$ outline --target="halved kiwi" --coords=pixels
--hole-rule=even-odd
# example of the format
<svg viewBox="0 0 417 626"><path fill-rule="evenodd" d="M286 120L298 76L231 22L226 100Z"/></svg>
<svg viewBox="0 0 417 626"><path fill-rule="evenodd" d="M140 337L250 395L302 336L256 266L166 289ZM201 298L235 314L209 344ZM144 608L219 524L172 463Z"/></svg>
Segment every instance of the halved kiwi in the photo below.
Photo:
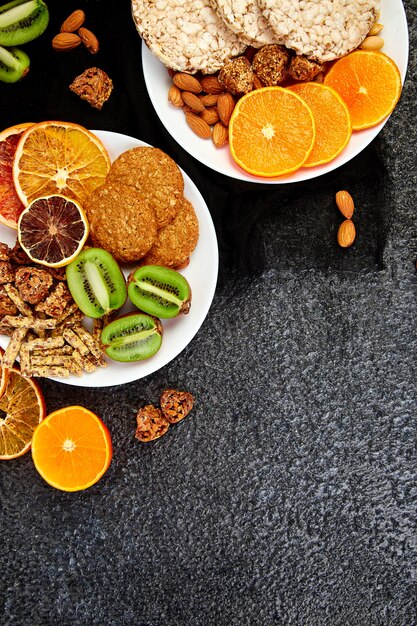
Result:
<svg viewBox="0 0 417 626"><path fill-rule="evenodd" d="M21 45L30 41L36 38L44 32L49 22L49 13L47 5L41 0L14 0L0 7L0 44L6 46L12 46Z"/></svg>
<svg viewBox="0 0 417 626"><path fill-rule="evenodd" d="M166 267L155 265L146 265L140 267L129 276L128 285L128 295L133 304L139 309L152 315L165 319L176 317L182 313L184 314L188 313L191 305L191 289L187 280L178 272L172 269Z"/></svg>
<svg viewBox="0 0 417 626"><path fill-rule="evenodd" d="M30 60L27 54L22 50L16 47L12 47L8 49L0 46L0 79L2 82L11 83L17 82L25 76L29 70Z"/></svg>
<svg viewBox="0 0 417 626"><path fill-rule="evenodd" d="M162 342L163 328L159 319L144 313L130 313L114 320L104 328L101 334L101 341L107 355L114 360L122 362L132 362L146 359L152 356L160 349Z"/></svg>
<svg viewBox="0 0 417 626"><path fill-rule="evenodd" d="M73 298L83 313L91 318L99 318L111 311L116 310L123 306L127 297L127 290L124 276L118 264L109 252L100 248L86 248L66 268L66 275L69 289Z"/></svg>

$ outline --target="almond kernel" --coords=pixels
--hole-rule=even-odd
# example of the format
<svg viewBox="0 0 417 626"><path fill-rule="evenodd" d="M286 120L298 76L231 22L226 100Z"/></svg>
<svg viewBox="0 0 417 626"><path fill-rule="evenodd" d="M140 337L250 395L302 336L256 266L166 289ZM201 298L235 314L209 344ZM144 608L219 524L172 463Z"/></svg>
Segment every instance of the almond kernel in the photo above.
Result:
<svg viewBox="0 0 417 626"><path fill-rule="evenodd" d="M196 94L202 92L202 87L199 81L194 77L188 74L184 73L176 73L173 77L173 81L176 86L180 89L186 91Z"/></svg>
<svg viewBox="0 0 417 626"><path fill-rule="evenodd" d="M340 211L345 218L350 219L354 212L354 202L352 197L349 192L345 190L342 190L337 192L335 197L337 206Z"/></svg>
<svg viewBox="0 0 417 626"><path fill-rule="evenodd" d="M186 121L189 126L194 133L203 139L207 139L211 137L211 129L209 125L200 117L194 113L190 112L185 113Z"/></svg>
<svg viewBox="0 0 417 626"><path fill-rule="evenodd" d="M170 103L174 106L181 108L183 106L184 102L181 94L181 90L175 85L173 84L170 88L168 94L168 99Z"/></svg>
<svg viewBox="0 0 417 626"><path fill-rule="evenodd" d="M216 147L220 148L227 143L228 139L228 131L227 127L222 124L221 122L217 122L213 128L212 137L213 142Z"/></svg>
<svg viewBox="0 0 417 626"><path fill-rule="evenodd" d="M69 33L77 31L83 24L85 20L85 15L84 11L80 10L76 10L71 13L61 25L60 32L69 32Z"/></svg>
<svg viewBox="0 0 417 626"><path fill-rule="evenodd" d="M99 43L97 38L92 31L86 28L82 27L77 31L83 43L87 49L91 54L96 54L99 50Z"/></svg>
<svg viewBox="0 0 417 626"><path fill-rule="evenodd" d="M75 48L81 44L81 38L77 34L73 33L68 33L64 32L56 35L52 40L52 46L55 51L69 51Z"/></svg>
<svg viewBox="0 0 417 626"><path fill-rule="evenodd" d="M355 239L356 235L356 230L354 224L351 219L345 219L340 225L337 235L337 240L339 245L344 248L348 247L352 245Z"/></svg>
<svg viewBox="0 0 417 626"><path fill-rule="evenodd" d="M191 92L187 91L183 91L182 96L184 103L190 107L194 112L199 113L205 110L205 106L197 96L197 95Z"/></svg>
<svg viewBox="0 0 417 626"><path fill-rule="evenodd" d="M217 104L217 108L220 120L225 126L228 126L230 118L234 109L235 105L235 101L233 97L230 93L226 92L219 95Z"/></svg>

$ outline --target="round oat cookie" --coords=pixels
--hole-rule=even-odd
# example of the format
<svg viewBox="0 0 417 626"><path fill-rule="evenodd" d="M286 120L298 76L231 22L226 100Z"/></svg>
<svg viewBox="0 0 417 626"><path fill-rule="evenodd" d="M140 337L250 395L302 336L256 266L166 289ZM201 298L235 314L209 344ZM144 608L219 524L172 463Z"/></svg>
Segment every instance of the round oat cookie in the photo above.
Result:
<svg viewBox="0 0 417 626"><path fill-rule="evenodd" d="M90 228L90 235L94 245L105 249L111 253L117 261L129 263L138 261L145 255L152 246L156 238L157 229L154 212L141 195L130 186L110 181L93 191L87 198L83 206L87 216Z"/></svg>
<svg viewBox="0 0 417 626"><path fill-rule="evenodd" d="M180 170L175 161L160 149L152 147L137 147L122 153L112 164L107 179L111 181L117 181L130 186L137 190L155 213L157 228L160 228L170 223L178 211L184 190L184 181Z"/></svg>
<svg viewBox="0 0 417 626"><path fill-rule="evenodd" d="M356 48L363 41L376 18L379 10L380 0L258 0L263 13L276 34L287 47L293 49L298 54L303 54L309 58L321 61L330 61L341 57Z"/></svg>
<svg viewBox="0 0 417 626"><path fill-rule="evenodd" d="M177 215L171 223L158 231L155 243L143 259L143 264L153 264L176 268L183 265L196 247L199 235L199 227L198 220L192 205L186 198L183 198L180 209Z"/></svg>
<svg viewBox="0 0 417 626"><path fill-rule="evenodd" d="M257 0L253 1L247 0L212 0L212 4L227 26L231 30L244 42L252 47L259 48L265 45L280 43L277 36L262 13Z"/></svg>
<svg viewBox="0 0 417 626"><path fill-rule="evenodd" d="M219 70L226 61L242 53L246 46L225 24L213 8L209 0L146 0L132 0L132 13L136 28L150 50L161 60L163 64L172 69L193 74L200 70L204 73L213 73Z"/></svg>

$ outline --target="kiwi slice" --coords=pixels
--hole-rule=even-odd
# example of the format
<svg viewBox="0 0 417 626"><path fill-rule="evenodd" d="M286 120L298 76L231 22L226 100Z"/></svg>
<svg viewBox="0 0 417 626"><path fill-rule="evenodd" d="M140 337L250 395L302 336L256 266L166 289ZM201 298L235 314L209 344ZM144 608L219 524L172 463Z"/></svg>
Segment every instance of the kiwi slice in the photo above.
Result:
<svg viewBox="0 0 417 626"><path fill-rule="evenodd" d="M14 47L7 49L1 46L0 47L0 79L2 82L11 83L17 82L25 76L29 70L30 60L26 53L18 48Z"/></svg>
<svg viewBox="0 0 417 626"><path fill-rule="evenodd" d="M41 0L14 0L0 7L0 44L6 46L13 46L25 44L41 35L45 30L49 22L49 13L47 5Z"/></svg>
<svg viewBox="0 0 417 626"><path fill-rule="evenodd" d="M100 248L86 248L66 267L66 275L69 289L73 298L83 313L91 318L99 318L109 312L120 308L125 303L127 296L127 290L124 276L118 264L109 252Z"/></svg>
<svg viewBox="0 0 417 626"><path fill-rule="evenodd" d="M139 268L129 276L128 295L133 304L141 310L152 315L165 319L176 317L182 313L184 314L188 313L191 305L191 289L187 280L178 272L172 269L166 267L155 265L146 265Z"/></svg>
<svg viewBox="0 0 417 626"><path fill-rule="evenodd" d="M160 349L162 342L163 328L159 319L144 313L130 313L114 320L104 328L101 334L101 341L107 355L114 360L124 362L132 362L146 359L152 356Z"/></svg>

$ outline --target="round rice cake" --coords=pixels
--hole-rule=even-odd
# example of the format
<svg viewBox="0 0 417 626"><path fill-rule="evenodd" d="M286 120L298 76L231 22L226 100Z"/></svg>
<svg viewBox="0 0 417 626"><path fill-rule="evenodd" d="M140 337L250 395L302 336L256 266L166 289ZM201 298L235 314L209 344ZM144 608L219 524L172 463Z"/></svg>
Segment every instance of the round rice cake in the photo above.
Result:
<svg viewBox="0 0 417 626"><path fill-rule="evenodd" d="M170 223L177 213L183 196L184 184L182 173L174 160L161 150L157 148L144 146L130 149L118 156L112 164L106 180L118 181L133 188L139 192L146 202L153 210L155 214L157 229Z"/></svg>
<svg viewBox="0 0 417 626"><path fill-rule="evenodd" d="M153 264L176 268L183 265L187 260L197 245L199 234L199 227L198 220L193 205L185 198L183 198L179 212L171 223L158 231L155 243L143 259L143 264Z"/></svg>
<svg viewBox="0 0 417 626"><path fill-rule="evenodd" d="M88 196L83 206L87 216L90 228L90 235L94 245L108 250L117 261L129 263L138 261L149 251L156 239L157 230L154 212L141 195L130 186L116 182L106 182L103 186L99 187Z"/></svg>
<svg viewBox="0 0 417 626"><path fill-rule="evenodd" d="M258 0L263 13L274 31L283 44L292 49L297 53L319 61L330 61L341 57L358 47L367 35L379 12L380 0Z"/></svg>
<svg viewBox="0 0 417 626"><path fill-rule="evenodd" d="M210 74L218 71L227 60L241 54L247 46L224 23L212 6L210 0L150 0L132 0L132 13L136 28L148 47L162 62L166 66L174 70L193 74L199 71Z"/></svg>
<svg viewBox="0 0 417 626"><path fill-rule="evenodd" d="M262 12L257 1L243 0L212 0L213 5L220 16L228 27L243 41L248 45L257 48L271 44L280 43L277 36L269 24Z"/></svg>

